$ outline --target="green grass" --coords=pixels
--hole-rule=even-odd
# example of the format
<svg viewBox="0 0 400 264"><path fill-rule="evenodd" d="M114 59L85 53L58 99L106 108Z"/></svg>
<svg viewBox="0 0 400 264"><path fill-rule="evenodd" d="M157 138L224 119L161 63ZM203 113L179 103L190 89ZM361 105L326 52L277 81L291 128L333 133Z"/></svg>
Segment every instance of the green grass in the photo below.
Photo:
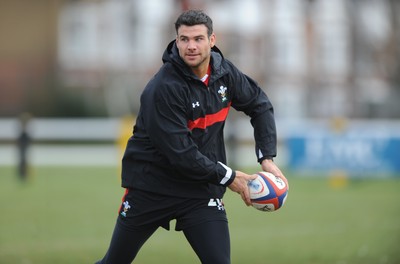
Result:
<svg viewBox="0 0 400 264"><path fill-rule="evenodd" d="M225 203L230 223L232 246L232 263L237 264L293 263L298 264L332 263L337 264L400 263L400 178L373 180L353 180L341 188L333 188L326 178L303 178L287 175L290 183L290 193L285 207L274 213L260 212L250 207L245 207L238 195L228 191L225 199ZM42 264L93 263L104 255L109 243L123 191L120 187L117 168L64 167L37 167L29 181L23 184L16 179L13 167L0 167L0 263ZM142 248L135 263L150 264L154 263L173 264L200 263L181 232L159 230Z"/></svg>

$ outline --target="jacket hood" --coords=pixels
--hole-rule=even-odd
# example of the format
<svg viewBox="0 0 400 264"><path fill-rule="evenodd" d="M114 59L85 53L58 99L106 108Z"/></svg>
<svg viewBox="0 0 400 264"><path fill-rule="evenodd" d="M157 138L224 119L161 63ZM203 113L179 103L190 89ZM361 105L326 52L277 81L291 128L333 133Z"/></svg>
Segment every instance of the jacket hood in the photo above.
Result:
<svg viewBox="0 0 400 264"><path fill-rule="evenodd" d="M177 66L185 72L186 74L193 75L192 71L191 71L190 67L188 67L179 55L178 49L176 45L176 40L172 40L168 45L163 54L162 59L163 63L167 63L168 62L173 64ZM211 63L214 70L216 71L221 68L221 64L223 59L224 59L222 52L215 46L211 48Z"/></svg>

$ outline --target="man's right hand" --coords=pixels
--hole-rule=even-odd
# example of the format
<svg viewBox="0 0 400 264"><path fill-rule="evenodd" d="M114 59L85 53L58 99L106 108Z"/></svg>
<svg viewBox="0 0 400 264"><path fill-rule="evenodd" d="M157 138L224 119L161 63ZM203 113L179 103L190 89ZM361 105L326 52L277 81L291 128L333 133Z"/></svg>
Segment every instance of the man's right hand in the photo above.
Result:
<svg viewBox="0 0 400 264"><path fill-rule="evenodd" d="M228 188L237 193L240 194L243 200L247 206L251 205L250 195L249 193L248 182L255 179L258 175L251 175L244 173L240 171L236 171L236 176L234 180L228 187Z"/></svg>

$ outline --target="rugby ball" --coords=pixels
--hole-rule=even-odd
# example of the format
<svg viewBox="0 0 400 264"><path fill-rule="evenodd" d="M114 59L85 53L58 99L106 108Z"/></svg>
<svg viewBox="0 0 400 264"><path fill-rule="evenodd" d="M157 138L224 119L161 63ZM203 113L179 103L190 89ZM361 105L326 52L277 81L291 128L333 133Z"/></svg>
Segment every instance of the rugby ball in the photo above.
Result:
<svg viewBox="0 0 400 264"><path fill-rule="evenodd" d="M289 186L286 177L278 177L268 172L257 172L257 178L251 181L249 181L248 185L250 193L251 202L253 207L261 211L272 212L277 210L283 206L286 200L288 193Z"/></svg>

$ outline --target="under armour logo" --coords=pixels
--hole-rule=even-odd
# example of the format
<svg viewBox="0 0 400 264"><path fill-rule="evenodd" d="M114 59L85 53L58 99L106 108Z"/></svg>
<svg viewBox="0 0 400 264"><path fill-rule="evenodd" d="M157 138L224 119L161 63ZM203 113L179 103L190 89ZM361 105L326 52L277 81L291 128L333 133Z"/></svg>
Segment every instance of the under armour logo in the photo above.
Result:
<svg viewBox="0 0 400 264"><path fill-rule="evenodd" d="M192 106L193 108L201 106L200 105L198 101L194 103L192 103Z"/></svg>

